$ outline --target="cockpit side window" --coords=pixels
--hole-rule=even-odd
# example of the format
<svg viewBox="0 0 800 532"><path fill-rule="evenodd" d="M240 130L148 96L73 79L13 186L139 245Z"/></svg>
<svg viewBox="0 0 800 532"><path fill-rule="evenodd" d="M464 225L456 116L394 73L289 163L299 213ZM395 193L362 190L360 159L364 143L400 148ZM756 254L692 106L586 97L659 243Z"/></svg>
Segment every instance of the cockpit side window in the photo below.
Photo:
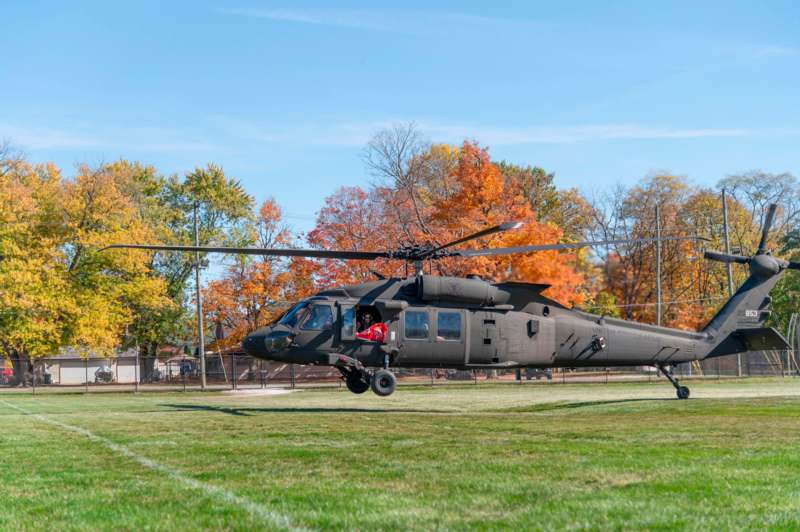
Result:
<svg viewBox="0 0 800 532"><path fill-rule="evenodd" d="M279 324L287 326L291 328L295 327L300 319L304 316L306 307L308 306L308 302L301 302L294 307L285 314L283 316L278 322Z"/></svg>
<svg viewBox="0 0 800 532"><path fill-rule="evenodd" d="M328 330L332 329L333 319L332 309L330 305L324 304L316 304L311 306L309 311L305 315L305 317L301 323L301 329L308 330Z"/></svg>

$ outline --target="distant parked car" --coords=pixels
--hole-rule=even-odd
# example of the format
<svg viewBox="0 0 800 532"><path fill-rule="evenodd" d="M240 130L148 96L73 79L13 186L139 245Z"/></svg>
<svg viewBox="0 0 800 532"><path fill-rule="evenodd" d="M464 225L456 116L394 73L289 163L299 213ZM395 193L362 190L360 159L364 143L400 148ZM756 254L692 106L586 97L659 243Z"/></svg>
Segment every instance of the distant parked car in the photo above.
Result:
<svg viewBox="0 0 800 532"><path fill-rule="evenodd" d="M525 368L525 376L526 380L530 380L535 378L536 380L540 380L545 377L548 380L552 380L552 371L548 368L549 369L531 368Z"/></svg>
<svg viewBox="0 0 800 532"><path fill-rule="evenodd" d="M114 380L114 374L113 370L109 365L103 364L95 372L95 383L112 383Z"/></svg>
<svg viewBox="0 0 800 532"><path fill-rule="evenodd" d="M179 368L180 376L183 377L190 377L194 375L195 371L195 365L194 361L190 360L181 360Z"/></svg>
<svg viewBox="0 0 800 532"><path fill-rule="evenodd" d="M0 385L7 385L13 383L13 369L4 367L0 369Z"/></svg>

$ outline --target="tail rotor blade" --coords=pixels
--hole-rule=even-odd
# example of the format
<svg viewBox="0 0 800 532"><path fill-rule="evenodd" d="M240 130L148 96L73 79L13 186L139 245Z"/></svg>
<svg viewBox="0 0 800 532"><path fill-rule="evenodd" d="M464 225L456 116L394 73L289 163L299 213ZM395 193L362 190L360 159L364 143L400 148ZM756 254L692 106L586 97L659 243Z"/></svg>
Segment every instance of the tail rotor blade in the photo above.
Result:
<svg viewBox="0 0 800 532"><path fill-rule="evenodd" d="M766 247L769 233L771 227L774 220L774 216L778 205L773 203L769 205L762 229L762 234L760 242L756 254L762 254L766 251Z"/></svg>
<svg viewBox="0 0 800 532"><path fill-rule="evenodd" d="M750 262L750 258L744 256L729 254L721 252L713 251L706 251L703 257L709 260L717 261L725 263L731 263L746 264Z"/></svg>

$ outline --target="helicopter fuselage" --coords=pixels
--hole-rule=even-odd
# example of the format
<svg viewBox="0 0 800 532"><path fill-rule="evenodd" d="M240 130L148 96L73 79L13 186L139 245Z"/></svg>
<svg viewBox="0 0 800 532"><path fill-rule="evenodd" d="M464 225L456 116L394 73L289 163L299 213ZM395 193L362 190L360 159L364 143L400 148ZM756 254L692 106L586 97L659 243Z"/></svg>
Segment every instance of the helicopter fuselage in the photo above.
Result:
<svg viewBox="0 0 800 532"><path fill-rule="evenodd" d="M422 276L422 262L454 257L487 257L615 244L635 245L670 240L700 240L682 236L534 245L500 248L456 249L461 243L518 228L521 222L505 222L440 245L429 243L379 251L130 244L114 244L103 249L122 248L200 253L210 252L265 256L347 260L395 259L413 263L417 276L410 279L389 279L329 289L295 305L272 324L247 335L242 347L254 357L292 363L329 365L338 368L351 391L360 395L370 388L379 396L391 395L397 382L389 367L494 368L656 365L672 384L681 400L689 397L689 390L674 378L667 368L679 363L749 351L789 349L788 341L774 328L764 326L771 311L769 294L786 269L800 270L800 263L774 258L766 247L777 204L768 205L758 249L751 257L707 250L706 259L749 266L750 276L701 331L692 332L603 317L567 308L541 294L549 285L512 282L490 283L478 278Z"/></svg>
<svg viewBox="0 0 800 532"><path fill-rule="evenodd" d="M247 352L256 357L290 363L336 365L345 357L356 360L365 366L426 367L463 369L486 368L609 366L672 364L699 359L706 354L707 333L681 331L599 316L566 308L540 294L547 286L521 283L492 284L478 279L427 277L423 279L393 279L327 291L299 303L277 322L252 333L243 343ZM362 319L368 312L387 327L381 342L357 337ZM434 278L437 287L428 288L422 283L432 283Z"/></svg>

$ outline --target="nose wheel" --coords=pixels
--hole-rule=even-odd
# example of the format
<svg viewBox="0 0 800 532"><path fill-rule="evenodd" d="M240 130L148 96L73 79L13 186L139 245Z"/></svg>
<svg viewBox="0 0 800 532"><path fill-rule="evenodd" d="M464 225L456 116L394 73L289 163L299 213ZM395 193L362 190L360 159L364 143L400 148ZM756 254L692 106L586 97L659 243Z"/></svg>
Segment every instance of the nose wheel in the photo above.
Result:
<svg viewBox="0 0 800 532"><path fill-rule="evenodd" d="M662 363L657 366L661 372L671 383L676 389L677 399L688 399L690 396L690 391L688 387L680 385L678 380L673 377L671 373L666 368Z"/></svg>
<svg viewBox="0 0 800 532"><path fill-rule="evenodd" d="M390 395L394 392L396 385L396 377L390 370L382 369L374 373L371 382L372 389L375 394L381 396L386 396Z"/></svg>

